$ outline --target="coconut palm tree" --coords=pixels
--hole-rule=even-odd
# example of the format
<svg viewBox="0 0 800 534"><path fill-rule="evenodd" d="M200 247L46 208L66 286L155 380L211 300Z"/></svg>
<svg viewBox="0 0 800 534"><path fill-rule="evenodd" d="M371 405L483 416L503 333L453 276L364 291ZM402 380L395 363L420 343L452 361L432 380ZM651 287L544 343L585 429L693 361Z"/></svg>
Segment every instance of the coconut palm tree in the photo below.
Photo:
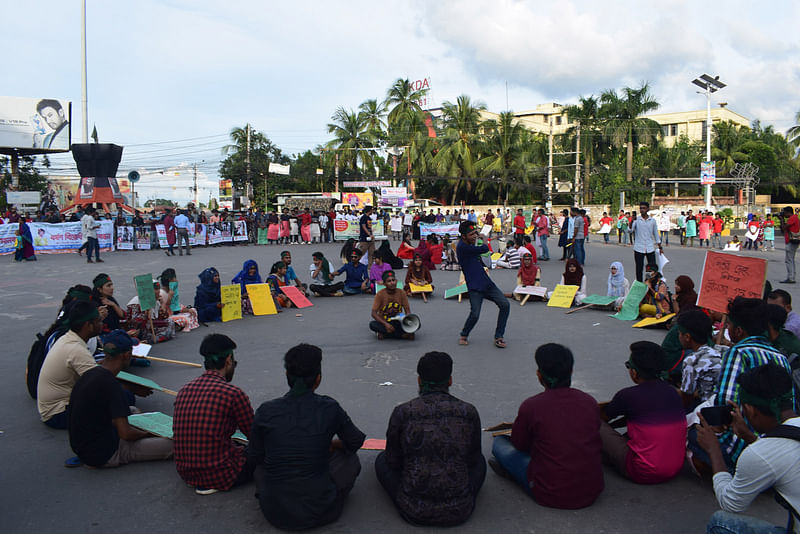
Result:
<svg viewBox="0 0 800 534"><path fill-rule="evenodd" d="M799 110L795 116L795 125L789 128L786 136L787 140L790 144L790 145L796 149L795 156L800 148L800 112Z"/></svg>
<svg viewBox="0 0 800 534"><path fill-rule="evenodd" d="M373 159L372 152L364 149L374 147L374 142L366 132L366 116L362 113L357 113L352 110L347 110L343 107L339 107L332 116L332 122L327 125L328 132L334 134L334 139L328 143L327 147L341 150L339 158L340 167L349 167L356 171L360 160L362 167L365 172L372 167Z"/></svg>
<svg viewBox="0 0 800 534"><path fill-rule="evenodd" d="M442 115L444 130L443 145L433 158L432 162L439 176L460 177L476 177L475 165L476 159L476 143L481 125L481 118L480 111L485 110L486 106L481 102L473 103L468 95L462 95L457 98L456 103L444 102L442 106ZM461 182L459 179L453 186L451 203L455 204ZM467 196L473 187L470 182L466 182Z"/></svg>
<svg viewBox="0 0 800 534"><path fill-rule="evenodd" d="M427 93L428 89L414 90L410 81L407 79L397 79L387 92L383 105L387 109L391 108L387 118L389 127L393 126L398 122L401 117L410 113L416 113L422 111L418 103Z"/></svg>
<svg viewBox="0 0 800 534"><path fill-rule="evenodd" d="M713 124L713 130L711 155L716 164L717 174L721 176L727 176L734 167L737 162L743 162L748 160L748 155L741 150L741 146L749 140L749 129L744 129L728 121Z"/></svg>
<svg viewBox="0 0 800 534"><path fill-rule="evenodd" d="M501 179L506 184L505 188L507 192L509 178L522 182L524 178L526 165L530 161L532 153L524 142L527 138L525 128L514 120L513 112L502 112L497 121L487 121L484 125L484 139L479 151L484 155L475 164L476 169L484 176L494 176ZM484 198L491 187L496 187L497 193L497 203L501 204L503 187L499 184L494 186L489 182L479 182L475 188L475 193Z"/></svg>
<svg viewBox="0 0 800 534"><path fill-rule="evenodd" d="M580 97L578 105L565 106L564 111L571 122L575 122L576 126L569 128L568 134L577 136L577 125L580 125L580 141L583 178L583 189L586 201L591 199L591 190L589 186L591 170L603 150L601 111L600 100L592 95L588 97Z"/></svg>
<svg viewBox="0 0 800 534"><path fill-rule="evenodd" d="M384 119L386 114L386 109L384 104L379 102L375 99L369 99L359 104L359 112L364 123L367 134L377 140L384 140L386 135L386 123Z"/></svg>
<svg viewBox="0 0 800 534"><path fill-rule="evenodd" d="M621 96L614 90L608 90L603 92L600 98L600 114L602 118L602 129L604 137L616 148L626 147L626 180L631 183L633 174L633 166L634 144L649 144L656 140L661 134L661 129L659 124L653 120L639 117L643 114L658 108L659 104L651 94L648 83L644 83L638 88L623 87Z"/></svg>

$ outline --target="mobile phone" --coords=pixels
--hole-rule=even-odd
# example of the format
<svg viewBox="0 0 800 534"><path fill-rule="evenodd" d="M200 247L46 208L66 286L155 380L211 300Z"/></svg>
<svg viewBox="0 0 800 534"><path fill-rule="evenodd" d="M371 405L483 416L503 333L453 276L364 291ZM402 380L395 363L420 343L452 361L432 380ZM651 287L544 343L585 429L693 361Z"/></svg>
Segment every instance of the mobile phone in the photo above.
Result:
<svg viewBox="0 0 800 534"><path fill-rule="evenodd" d="M703 417L710 426L724 426L732 423L732 406L728 405L722 406L713 406L700 409Z"/></svg>

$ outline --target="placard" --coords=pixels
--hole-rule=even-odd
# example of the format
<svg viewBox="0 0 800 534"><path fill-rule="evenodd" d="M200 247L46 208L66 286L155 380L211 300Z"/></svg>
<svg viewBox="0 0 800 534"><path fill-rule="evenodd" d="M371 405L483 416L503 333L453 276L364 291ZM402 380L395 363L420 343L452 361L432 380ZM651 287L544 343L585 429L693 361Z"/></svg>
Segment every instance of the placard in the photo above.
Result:
<svg viewBox="0 0 800 534"><path fill-rule="evenodd" d="M447 289L445 292L444 298L446 299L468 292L468 288L465 282L453 288Z"/></svg>
<svg viewBox="0 0 800 534"><path fill-rule="evenodd" d="M583 299L582 304L584 305L588 304L599 305L605 306L613 304L619 297L611 296L606 296L595 294L587 296Z"/></svg>
<svg viewBox="0 0 800 534"><path fill-rule="evenodd" d="M671 314L664 315L660 318L652 317L648 317L632 325L635 328L639 328L657 325L665 323L672 319L676 315L673 313L669 313Z"/></svg>
<svg viewBox="0 0 800 534"><path fill-rule="evenodd" d="M206 245L207 233L207 225L203 224L195 224L195 233L192 235L190 235L190 244L193 246L202 246Z"/></svg>
<svg viewBox="0 0 800 534"><path fill-rule="evenodd" d="M573 302L575 295L579 288L578 286L572 285L566 285L558 284L555 288L548 302L548 307L570 308Z"/></svg>
<svg viewBox="0 0 800 534"><path fill-rule="evenodd" d="M164 224L157 224L156 229L159 245L159 247L163 249L169 247L168 243L166 230Z"/></svg>
<svg viewBox="0 0 800 534"><path fill-rule="evenodd" d="M639 307L648 290L648 286L638 280L633 282L628 294L625 298L622 306L619 312L609 316L621 320L635 320L639 315Z"/></svg>
<svg viewBox="0 0 800 534"><path fill-rule="evenodd" d="M226 322L242 318L241 301L241 289L240 285L236 284L234 285L227 285L221 286L221 301L223 305L221 312L222 316L222 322Z"/></svg>
<svg viewBox="0 0 800 534"><path fill-rule="evenodd" d="M600 234L609 234L611 231L611 225L609 224L603 224L597 233Z"/></svg>
<svg viewBox="0 0 800 534"><path fill-rule="evenodd" d="M387 287L379 283L376 283L376 288L375 292L377 293L381 290L386 288ZM396 289L403 289L404 285L403 281L399 280L398 279Z"/></svg>
<svg viewBox="0 0 800 534"><path fill-rule="evenodd" d="M705 258L697 305L718 312L727 313L728 302L738 296L762 299L767 269L767 259L708 251Z"/></svg>
<svg viewBox="0 0 800 534"><path fill-rule="evenodd" d="M540 286L518 286L514 289L513 293L524 294L533 296L544 297L546 296L547 288Z"/></svg>
<svg viewBox="0 0 800 534"><path fill-rule="evenodd" d="M177 393L174 391L164 388L152 380L123 371L119 371L116 376L116 378L136 385L174 395Z"/></svg>
<svg viewBox="0 0 800 534"><path fill-rule="evenodd" d="M488 236L491 235L492 230L492 226L490 225L484 225L481 229L480 234Z"/></svg>
<svg viewBox="0 0 800 534"><path fill-rule="evenodd" d="M173 439L173 417L161 412L150 412L146 413L134 414L128 416L128 423L133 426L157 436L169 439ZM247 437L238 429L231 437L231 439L247 443Z"/></svg>
<svg viewBox="0 0 800 534"><path fill-rule="evenodd" d="M133 244L135 232L134 228L131 226L117 226L117 239L116 248L119 250L133 250Z"/></svg>
<svg viewBox="0 0 800 534"><path fill-rule="evenodd" d="M268 229L266 228L260 228L258 229L257 238L257 244L262 245L267 245L269 241L268 238Z"/></svg>
<svg viewBox="0 0 800 534"><path fill-rule="evenodd" d="M304 308L314 306L296 286L283 286L279 288L291 301L297 308Z"/></svg>
<svg viewBox="0 0 800 534"><path fill-rule="evenodd" d="M261 284L246 284L246 290L252 306L253 314L257 316L278 314L270 289L269 284L263 283Z"/></svg>
<svg viewBox="0 0 800 534"><path fill-rule="evenodd" d="M215 245L221 243L225 240L222 230L215 224L207 226L208 244L211 245Z"/></svg>
<svg viewBox="0 0 800 534"><path fill-rule="evenodd" d="M155 292L152 274L144 274L133 277L141 311L146 311L154 308L156 304Z"/></svg>
<svg viewBox="0 0 800 534"><path fill-rule="evenodd" d="M433 288L431 284L426 284L421 286L411 283L410 282L409 287L412 293L431 292L433 291Z"/></svg>
<svg viewBox="0 0 800 534"><path fill-rule="evenodd" d="M233 241L245 241L249 240L246 221L241 220L231 222L231 228L233 239Z"/></svg>
<svg viewBox="0 0 800 534"><path fill-rule="evenodd" d="M151 230L146 227L137 227L135 239L136 239L136 248L139 250L151 250L151 245L150 234Z"/></svg>

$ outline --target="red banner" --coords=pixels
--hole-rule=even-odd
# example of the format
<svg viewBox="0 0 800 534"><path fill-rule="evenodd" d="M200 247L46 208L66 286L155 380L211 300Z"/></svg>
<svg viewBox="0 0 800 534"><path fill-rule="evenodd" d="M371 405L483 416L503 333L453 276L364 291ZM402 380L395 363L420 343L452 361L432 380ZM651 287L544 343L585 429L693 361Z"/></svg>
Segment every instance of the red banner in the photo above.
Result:
<svg viewBox="0 0 800 534"><path fill-rule="evenodd" d="M698 306L723 313L727 312L728 302L738 296L749 298L762 298L767 270L767 259L725 253L708 251L706 255L698 300Z"/></svg>

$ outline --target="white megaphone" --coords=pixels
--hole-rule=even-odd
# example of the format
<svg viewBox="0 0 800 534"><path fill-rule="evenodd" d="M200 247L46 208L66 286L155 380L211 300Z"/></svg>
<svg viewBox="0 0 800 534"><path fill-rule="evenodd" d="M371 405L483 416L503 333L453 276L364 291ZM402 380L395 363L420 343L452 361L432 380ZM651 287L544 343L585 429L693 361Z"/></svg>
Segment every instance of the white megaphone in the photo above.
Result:
<svg viewBox="0 0 800 534"><path fill-rule="evenodd" d="M419 316L415 314L406 314L401 321L401 328L405 334L413 334L420 328L421 324Z"/></svg>

